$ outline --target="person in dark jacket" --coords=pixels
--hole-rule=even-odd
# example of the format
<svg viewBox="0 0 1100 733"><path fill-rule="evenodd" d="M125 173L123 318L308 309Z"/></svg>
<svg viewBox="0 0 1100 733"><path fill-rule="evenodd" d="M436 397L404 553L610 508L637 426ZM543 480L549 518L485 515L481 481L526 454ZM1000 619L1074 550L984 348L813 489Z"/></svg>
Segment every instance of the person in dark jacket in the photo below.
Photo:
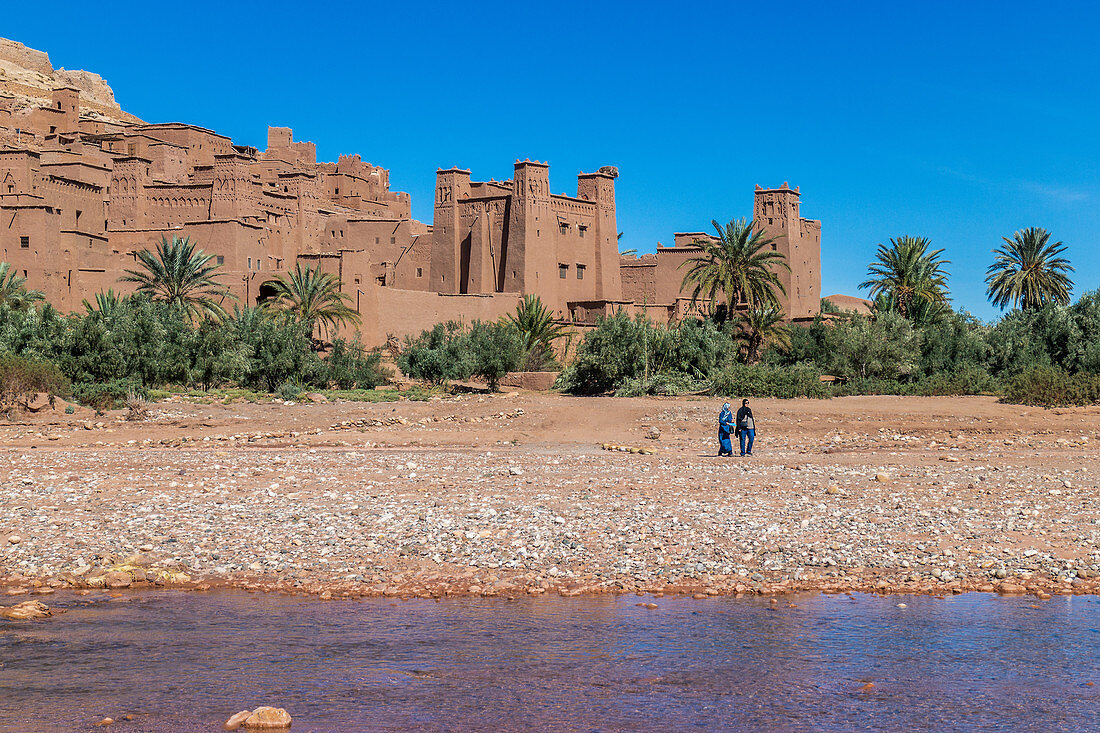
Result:
<svg viewBox="0 0 1100 733"><path fill-rule="evenodd" d="M719 416L718 423L719 456L733 456L732 444L730 436L734 428L734 415L730 409L730 405L728 402L724 404Z"/></svg>
<svg viewBox="0 0 1100 733"><path fill-rule="evenodd" d="M755 437L755 423L753 414L751 409L748 405L748 399L743 399L742 406L738 411L736 417L736 431L738 435L740 443L740 456L752 456L752 450Z"/></svg>

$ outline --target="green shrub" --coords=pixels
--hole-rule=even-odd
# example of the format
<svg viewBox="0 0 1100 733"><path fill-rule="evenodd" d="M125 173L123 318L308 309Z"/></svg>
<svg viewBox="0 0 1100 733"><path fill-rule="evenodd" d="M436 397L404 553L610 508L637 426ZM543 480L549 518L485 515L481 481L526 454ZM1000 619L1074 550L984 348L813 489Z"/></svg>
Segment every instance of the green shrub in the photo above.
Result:
<svg viewBox="0 0 1100 733"><path fill-rule="evenodd" d="M821 372L811 365L777 366L762 364L751 365L733 364L714 378L711 392L718 396L747 398L752 397L794 398L798 397L827 398L832 395L829 385L821 381Z"/></svg>
<svg viewBox="0 0 1100 733"><path fill-rule="evenodd" d="M99 413L122 407L131 394L147 398L148 392L138 379L131 378L115 379L104 382L94 383L77 383L73 385L72 390L73 395L77 402L91 408Z"/></svg>
<svg viewBox="0 0 1100 733"><path fill-rule="evenodd" d="M508 372L516 370L522 362L525 352L523 339L517 328L511 324L474 321L465 337L465 347L469 360L471 374L485 380L491 393L497 391L499 382Z"/></svg>
<svg viewBox="0 0 1100 733"><path fill-rule="evenodd" d="M68 379L64 377L57 365L47 361L9 354L0 354L0 411L8 415L17 407L26 408L36 395L45 393L52 404L55 397L66 397L70 392L70 384Z"/></svg>
<svg viewBox="0 0 1100 733"><path fill-rule="evenodd" d="M972 365L962 365L949 372L936 372L919 380L908 388L907 393L928 396L945 396L991 394L999 394L1003 386L992 376L984 366Z"/></svg>
<svg viewBox="0 0 1100 733"><path fill-rule="evenodd" d="M277 396L286 401L295 401L299 399L303 393L303 387L299 382L292 380L288 380L279 386L276 392Z"/></svg>
<svg viewBox="0 0 1100 733"><path fill-rule="evenodd" d="M431 330L423 331L417 338L407 337L405 345L397 360L398 366L406 376L440 385L452 380L468 378L472 373L472 367L465 345L465 335L461 324L453 321L434 326Z"/></svg>
<svg viewBox="0 0 1100 733"><path fill-rule="evenodd" d="M708 382L699 380L682 373L660 373L650 377L647 383L642 378L628 378L622 381L614 394L618 397L633 397L649 395L657 395L670 396L709 391L710 386Z"/></svg>
<svg viewBox="0 0 1100 733"><path fill-rule="evenodd" d="M1002 401L1007 403L1038 406L1046 408L1056 407L1093 405L1100 402L1100 374L1083 372L1071 375L1059 368L1048 366L1035 366L1007 380Z"/></svg>
<svg viewBox="0 0 1100 733"><path fill-rule="evenodd" d="M599 320L596 327L587 333L578 348L576 357L559 378L557 385L561 390L581 394L595 394L626 387L627 392L653 393L659 374L669 384L687 385L691 380L705 381L718 371L735 353L731 339L710 320L687 319L674 326L655 325L640 315L631 317L621 310L615 314Z"/></svg>
<svg viewBox="0 0 1100 733"><path fill-rule="evenodd" d="M320 375L325 387L333 386L341 390L369 390L386 383L392 376L392 372L382 365L382 356L379 350L367 352L363 348L357 335L351 342L340 338L335 339L331 350L324 360Z"/></svg>

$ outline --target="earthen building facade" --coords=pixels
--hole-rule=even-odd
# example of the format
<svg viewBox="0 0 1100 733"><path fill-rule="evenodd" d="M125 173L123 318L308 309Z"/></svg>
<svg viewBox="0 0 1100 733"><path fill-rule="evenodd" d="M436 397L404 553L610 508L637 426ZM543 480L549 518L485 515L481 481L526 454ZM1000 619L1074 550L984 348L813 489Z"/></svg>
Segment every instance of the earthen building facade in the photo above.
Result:
<svg viewBox="0 0 1100 733"><path fill-rule="evenodd" d="M473 181L469 170L437 170L433 223L413 220L409 194L390 191L389 171L364 161L357 155L341 155L336 162L318 162L314 144L295 140L289 128L269 127L265 151L240 145L214 131L182 123L147 124L110 106L113 96L100 79L95 102L75 84L55 87L37 101L0 91L0 256L60 310L73 310L106 288L125 291L118 278L135 264L136 253L165 237L189 237L220 264L221 280L242 303L253 304L265 298L264 281L287 272L299 259L338 275L353 306L362 314L364 343L374 345L448 319L496 318L513 309L522 294L535 293L564 320L590 324L598 315L644 302L650 315L677 319L688 312L680 288L680 263L694 252L698 234L678 234L674 245L636 259L621 259L618 251L614 167L578 175L575 195L552 194L547 163L517 160L510 181ZM792 273L783 273L789 315L797 319L816 313L819 294L820 223L799 217L799 191L784 187L757 191L754 217L792 264ZM46 74L36 56L34 74Z"/></svg>

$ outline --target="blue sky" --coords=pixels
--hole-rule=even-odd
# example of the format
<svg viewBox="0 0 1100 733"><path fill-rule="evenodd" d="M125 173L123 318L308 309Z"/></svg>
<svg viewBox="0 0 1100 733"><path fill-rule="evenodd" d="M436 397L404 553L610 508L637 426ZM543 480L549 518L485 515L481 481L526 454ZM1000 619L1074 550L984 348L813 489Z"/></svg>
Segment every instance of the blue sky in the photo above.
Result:
<svg viewBox="0 0 1100 733"><path fill-rule="evenodd" d="M1100 286L1100 57L1095 40L1100 10L1086 3L789 3L779 3L323 3L115 4L55 13L25 2L5 9L0 34L48 52L55 67L88 69L104 76L125 109L149 121L184 121L212 128L243 144L264 147L267 124L293 126L297 139L316 141L321 160L355 152L391 170L392 188L412 193L414 217L430 222L436 167L471 167L475 179L508 178L517 157L549 161L554 192L575 193L575 173L618 165L618 218L624 246L650 251L677 232L709 228L709 221L750 215L754 184L801 186L803 215L822 220L823 293L856 293L877 244L903 234L924 235L946 250L955 304L991 319L982 278L1000 237L1027 226L1045 226L1068 245L1079 293Z"/></svg>

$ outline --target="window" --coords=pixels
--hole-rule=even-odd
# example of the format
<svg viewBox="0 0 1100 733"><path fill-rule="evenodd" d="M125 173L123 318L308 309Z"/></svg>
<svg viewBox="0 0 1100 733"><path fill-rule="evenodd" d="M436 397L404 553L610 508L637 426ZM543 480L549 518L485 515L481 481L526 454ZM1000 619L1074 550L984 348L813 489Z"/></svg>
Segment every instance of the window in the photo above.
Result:
<svg viewBox="0 0 1100 733"><path fill-rule="evenodd" d="M560 233L566 236L569 232L569 224L564 222L559 223Z"/></svg>
<svg viewBox="0 0 1100 733"><path fill-rule="evenodd" d="M391 244L395 244L396 243L396 239L395 237L391 237Z"/></svg>
<svg viewBox="0 0 1100 733"><path fill-rule="evenodd" d="M583 280L584 276L585 269L585 265L581 264L576 264L577 280Z"/></svg>
<svg viewBox="0 0 1100 733"><path fill-rule="evenodd" d="M587 231L587 226L583 225L578 225L578 231L580 238L584 238Z"/></svg>
<svg viewBox="0 0 1100 733"><path fill-rule="evenodd" d="M417 269L416 267L416 277L418 278L422 277L422 268L418 267Z"/></svg>
<svg viewBox="0 0 1100 733"><path fill-rule="evenodd" d="M335 195L339 195L340 192L338 187L336 187L334 191L334 193Z"/></svg>
<svg viewBox="0 0 1100 733"><path fill-rule="evenodd" d="M376 235L375 242L377 244L381 243L380 242L380 237L377 237Z"/></svg>
<svg viewBox="0 0 1100 733"><path fill-rule="evenodd" d="M247 261L249 271L250 270L252 269L252 259L250 256Z"/></svg>
<svg viewBox="0 0 1100 733"><path fill-rule="evenodd" d="M29 236L20 236L20 247L24 249L29 249Z"/></svg>
<svg viewBox="0 0 1100 733"><path fill-rule="evenodd" d="M79 225L80 218L82 214L82 210L76 210L76 215L75 220L78 225Z"/></svg>
<svg viewBox="0 0 1100 733"><path fill-rule="evenodd" d="M568 275L568 271L569 267L567 264L559 264L559 277L562 279L566 279Z"/></svg>

